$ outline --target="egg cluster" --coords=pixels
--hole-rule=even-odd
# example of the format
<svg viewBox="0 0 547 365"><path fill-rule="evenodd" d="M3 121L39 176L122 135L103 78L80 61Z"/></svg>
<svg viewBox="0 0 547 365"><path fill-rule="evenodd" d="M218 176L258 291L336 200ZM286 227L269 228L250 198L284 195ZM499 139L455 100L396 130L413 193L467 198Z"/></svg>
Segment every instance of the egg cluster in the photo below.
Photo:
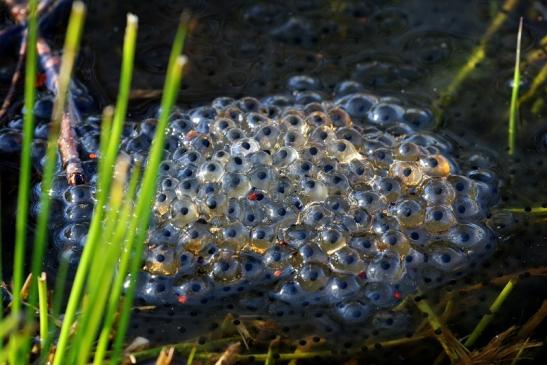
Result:
<svg viewBox="0 0 547 365"><path fill-rule="evenodd" d="M249 96L236 100L225 97L217 98L209 105L174 113L170 119L164 157L160 172L137 297L149 304L203 305L221 302L229 297L239 303L247 303L255 297L266 297L269 306L260 310L272 311L278 303L297 307L324 308L342 322L359 323L374 316L376 323L404 297L463 275L495 249L496 237L484 222L489 209L496 202L498 181L493 173L484 169L461 171L451 145L441 137L424 131L422 127L432 125L434 119L429 109L409 106L399 100L351 91L353 85L339 85L350 91L327 101L310 89L314 79L298 76L289 82L293 94L267 97L260 101ZM76 262L83 245L94 203L94 184L68 187L60 174L52 191L54 202L54 245L63 256ZM135 160L145 159L155 127L156 119L150 119L127 128L121 148ZM82 148L90 153L96 151L99 133L97 119L91 117L80 129ZM93 162L85 165L93 177Z"/></svg>

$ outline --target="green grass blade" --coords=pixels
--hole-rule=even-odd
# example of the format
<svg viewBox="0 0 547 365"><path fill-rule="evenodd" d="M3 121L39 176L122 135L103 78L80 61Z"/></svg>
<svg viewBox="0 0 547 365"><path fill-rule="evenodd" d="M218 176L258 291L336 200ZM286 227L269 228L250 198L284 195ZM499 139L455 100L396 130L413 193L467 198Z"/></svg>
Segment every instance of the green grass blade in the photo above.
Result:
<svg viewBox="0 0 547 365"><path fill-rule="evenodd" d="M56 126L57 130L53 131L53 125L50 133L50 137L57 134L61 119L64 113L71 76L79 46L86 10L85 5L78 1L73 4L66 35L59 78L59 90L53 111L52 124ZM64 332L62 330L59 340L62 346L61 350L56 353L61 355L55 358L56 364L61 364L65 349L64 348L69 335L70 324L66 320L63 324Z"/></svg>
<svg viewBox="0 0 547 365"><path fill-rule="evenodd" d="M103 317L108 296L115 273L116 262L119 260L121 250L122 242L117 242L112 239L117 227L123 227L125 222L120 219L120 210L123 202L124 190L129 162L128 157L121 155L116 165L113 183L111 189L109 204L109 209L105 218L104 226L104 233L101 240L106 243L102 246L103 255L95 255L91 268L87 282L88 309L82 311L81 325L78 335L78 339L73 347L75 348L77 353L78 363L85 364L88 359L91 348L96 337L97 330Z"/></svg>
<svg viewBox="0 0 547 365"><path fill-rule="evenodd" d="M37 0L32 0L28 3L30 12L28 20L27 43L25 74L25 82L24 101L25 109L23 131L23 139L21 157L15 230L16 234L13 273L13 296L12 309L16 312L20 311L22 302L20 293L23 282L23 274L25 258L25 243L28 213L31 167L32 162L31 158L32 140L34 132L34 115L33 111L35 99L35 90L37 67L37 52L36 48L37 38Z"/></svg>
<svg viewBox="0 0 547 365"><path fill-rule="evenodd" d="M117 363L120 355L128 323L135 290L136 278L141 262L144 241L148 226L152 209L152 202L156 186L156 182L160 163L163 155L165 138L165 132L169 118L169 114L175 103L181 81L183 68L187 61L185 57L180 55L182 51L186 34L186 23L182 20L177 31L171 52L168 71L166 77L161 106L161 113L148 158L148 164L144 175L139 198L137 202L136 212L128 233L134 236L127 239L130 245L135 247L128 247L129 252L134 252L133 262L131 262L130 283L123 304L123 308L120 315L119 325L114 345L113 363Z"/></svg>
<svg viewBox="0 0 547 365"><path fill-rule="evenodd" d="M125 114L120 114L120 109L126 111L131 80L136 39L137 19L133 16L128 16L128 24L124 46L124 59L122 65L122 75L120 83L120 91L111 132L108 141L108 146L105 156L102 156L101 169L97 186L97 201L84 249L78 267L66 310L65 317L57 348L65 352L69 338L70 326L74 319L79 305L87 274L98 244L102 227L104 207L112 179L113 164L117 155ZM59 360L55 357L54 365L62 364L64 354L60 353Z"/></svg>
<svg viewBox="0 0 547 365"><path fill-rule="evenodd" d="M46 274L42 273L38 281L39 306L40 330L40 340L42 345L47 342L49 328L48 317L48 308L47 289Z"/></svg>
<svg viewBox="0 0 547 365"><path fill-rule="evenodd" d="M125 278L125 274L127 270L122 268L127 266L131 256L131 252L125 247L124 248L117 274L112 289L107 309L97 347L95 352L93 364L102 364L105 356L111 334L112 327L115 319L116 312L118 308ZM136 194L137 189L140 176L140 166L135 166L130 180L125 203L120 216L120 222L125 222L130 221L130 216L133 211L133 200ZM119 224L118 228L114 234L113 241L122 244L127 232L127 228L126 224Z"/></svg>
<svg viewBox="0 0 547 365"><path fill-rule="evenodd" d="M520 64L521 46L523 22L522 16L520 19L518 33L517 38L516 57L514 71L510 109L509 114L508 137L508 152L511 157L514 154L516 141L516 125L518 116L519 108L519 101L518 103L520 84Z"/></svg>

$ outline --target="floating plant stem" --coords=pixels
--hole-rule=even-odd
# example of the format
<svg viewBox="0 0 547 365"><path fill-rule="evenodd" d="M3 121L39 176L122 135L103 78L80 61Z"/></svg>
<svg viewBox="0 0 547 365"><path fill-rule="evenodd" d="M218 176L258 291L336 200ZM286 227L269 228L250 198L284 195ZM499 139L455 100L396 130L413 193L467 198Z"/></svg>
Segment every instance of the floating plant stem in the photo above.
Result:
<svg viewBox="0 0 547 365"><path fill-rule="evenodd" d="M24 101L25 109L23 129L23 141L21 155L21 161L19 178L15 233L16 231L13 271L13 293L12 310L18 312L21 308L22 301L20 292L22 287L23 275L23 270L25 259L25 242L28 214L31 167L32 162L31 157L32 141L34 132L34 114L32 111L34 107L35 97L35 90L37 63L36 44L38 26L37 25L37 0L31 0L29 3L30 15L28 20L27 55L25 70L25 84Z"/></svg>
<svg viewBox="0 0 547 365"><path fill-rule="evenodd" d="M535 207L533 208L504 208L504 210L513 213L529 214L534 215L546 215L547 213L547 207Z"/></svg>
<svg viewBox="0 0 547 365"><path fill-rule="evenodd" d="M488 313L483 316L477 325L472 332L468 337L464 343L465 347L470 347L474 345L476 341L482 333L492 320L494 316L500 308L507 298L513 289L516 283L516 279L511 279L496 298L490 307Z"/></svg>
<svg viewBox="0 0 547 365"><path fill-rule="evenodd" d="M443 325L441 321L433 309L423 297L416 301L416 305L420 311L427 315L427 319L435 335L435 337L441 345L444 351L448 356L452 362L456 361L463 358L468 358L465 348L461 348L461 345L447 327Z"/></svg>
<svg viewBox="0 0 547 365"><path fill-rule="evenodd" d="M522 37L523 19L521 16L519 24L517 39L516 57L515 64L513 81L512 90L511 102L509 115L508 138L508 152L511 157L514 153L515 148L516 132L516 122L518 117L519 109L518 97L519 93L520 85L520 65L521 43Z"/></svg>
<svg viewBox="0 0 547 365"><path fill-rule="evenodd" d="M510 12L516 7L519 1L517 0L506 0L502 7L489 25L481 39L478 46L474 49L464 65L460 68L458 72L447 87L441 92L436 104L438 108L442 109L448 105L453 97L459 89L461 85L475 69L478 63L482 61L486 56L485 49L488 42L490 41L492 37L506 21Z"/></svg>
<svg viewBox="0 0 547 365"><path fill-rule="evenodd" d="M539 91L542 84L544 84L547 79L547 63L545 63L538 74L534 78L529 89L519 98L519 106L527 102Z"/></svg>
<svg viewBox="0 0 547 365"><path fill-rule="evenodd" d="M47 288L46 275L44 271L38 279L39 308L40 332L40 340L41 344L45 344L47 341L49 328L48 317L48 307Z"/></svg>

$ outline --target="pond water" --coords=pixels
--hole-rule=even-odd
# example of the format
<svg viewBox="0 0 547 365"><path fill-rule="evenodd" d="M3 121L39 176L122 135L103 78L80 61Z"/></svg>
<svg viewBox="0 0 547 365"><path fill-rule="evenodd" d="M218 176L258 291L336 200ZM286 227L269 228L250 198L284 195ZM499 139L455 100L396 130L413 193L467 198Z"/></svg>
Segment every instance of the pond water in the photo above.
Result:
<svg viewBox="0 0 547 365"><path fill-rule="evenodd" d="M508 109L511 95L519 17L523 16L521 96L531 89L534 79L546 63L547 7L539 1L313 1L180 1L157 0L152 4L146 1L93 1L90 6L76 78L88 90L80 105L84 115L99 114L102 107L113 102L117 93L119 67L126 12L139 16L139 33L129 120L138 122L132 126L138 130L140 121L155 115L166 69L166 62L180 13L189 10L195 23L184 48L189 61L178 101L181 110L207 105L219 97L241 98L249 96L259 99L269 96L311 90L324 100L331 100L343 94L366 93L406 107L428 110L426 124L413 127L439 135L458 147L447 154L462 164L467 172L486 168L499 178L496 206L481 220L488 221L499 238L497 252L463 279L455 281L443 280L443 288L427 292L429 303L442 304L450 294L456 303L447 323L458 338L468 334L502 288L506 276L516 272L522 278L503 309L503 316L496 317L484 338L525 322L546 298L544 277L534 277L547 263L547 218L528 211L547 206L547 123L544 84L521 108L517 125L516 153L510 157L507 152ZM256 323L248 325L253 335L266 337L280 335L298 339L311 335L326 336L329 346L341 351L349 351L367 340L372 342L394 337L412 335L422 320L416 308L406 311L404 323L396 317L377 318L383 325L345 323L288 306L282 300L277 310L272 305L258 320L273 319L274 327L258 328ZM201 336L204 341L232 321L256 320L250 310L241 310L230 300L212 310L159 299L160 294L142 289L139 305L155 304L157 309L136 313L132 324L130 336L144 336L159 344ZM16 162L16 153L1 155L3 242L9 242L12 236ZM374 363L430 363L439 353L426 342L400 350L379 349L367 355ZM455 82L473 55L481 57L459 82ZM62 28L51 33L51 45L62 45ZM55 272L57 252L51 247L51 270ZM17 105L10 112L10 118L15 121L21 110ZM9 74L14 61L7 59L2 64ZM6 92L10 82L2 78L2 92ZM523 208L510 215L505 208ZM546 335L545 328L539 330L538 339ZM468 289L481 283L480 290ZM11 259L8 247L4 259Z"/></svg>

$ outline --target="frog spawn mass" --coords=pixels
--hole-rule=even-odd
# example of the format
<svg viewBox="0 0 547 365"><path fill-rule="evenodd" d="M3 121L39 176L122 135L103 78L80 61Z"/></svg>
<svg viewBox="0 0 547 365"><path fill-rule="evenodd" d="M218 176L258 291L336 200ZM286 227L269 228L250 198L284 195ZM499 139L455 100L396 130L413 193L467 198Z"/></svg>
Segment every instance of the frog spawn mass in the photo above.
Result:
<svg viewBox="0 0 547 365"><path fill-rule="evenodd" d="M162 162L142 271L138 281L137 298L148 304L180 305L189 307L219 304L228 299L246 308L257 298L266 298L259 312L275 313L279 305L309 310L313 308L328 313L342 325L360 324L369 320L378 328L394 322L391 309L407 296L442 284L462 276L495 250L496 238L485 222L490 207L496 203L498 180L490 170L461 170L449 143L439 136L419 130L424 125L432 125L433 116L429 110L408 105L394 98L384 98L364 93L351 93L327 102L314 92L295 90L292 95L266 97L262 101L249 97L239 99L217 98L211 104L171 114L164 157ZM76 261L84 241L94 202L93 186L64 187L63 177L59 175L55 189L58 215L53 218L55 246L61 254ZM121 148L136 160L145 159L156 121L149 119L127 130ZM83 128L88 138L82 140L83 148L91 151L96 148L98 133L96 120L91 117ZM310 80L292 78L297 86Z"/></svg>

